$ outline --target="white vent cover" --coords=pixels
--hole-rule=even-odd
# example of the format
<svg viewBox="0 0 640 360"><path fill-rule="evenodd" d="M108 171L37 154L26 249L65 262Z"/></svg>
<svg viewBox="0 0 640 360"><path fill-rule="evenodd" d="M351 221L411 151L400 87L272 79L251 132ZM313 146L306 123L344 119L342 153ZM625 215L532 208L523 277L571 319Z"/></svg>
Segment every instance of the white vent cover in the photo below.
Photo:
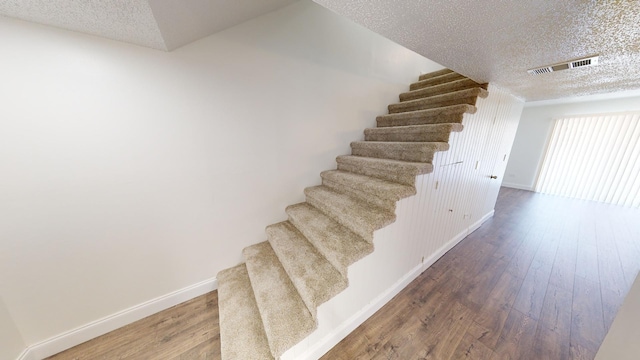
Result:
<svg viewBox="0 0 640 360"><path fill-rule="evenodd" d="M590 57L574 60L568 62L545 66L528 70L527 72L532 75L538 75L558 71L577 68L597 65L598 63L599 55Z"/></svg>

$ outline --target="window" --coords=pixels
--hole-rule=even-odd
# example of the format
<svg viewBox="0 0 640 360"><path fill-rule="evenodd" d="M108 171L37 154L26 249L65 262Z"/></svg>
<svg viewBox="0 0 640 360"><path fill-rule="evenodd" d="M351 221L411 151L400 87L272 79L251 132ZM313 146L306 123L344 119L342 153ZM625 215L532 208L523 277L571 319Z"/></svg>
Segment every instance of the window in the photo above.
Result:
<svg viewBox="0 0 640 360"><path fill-rule="evenodd" d="M538 179L535 190L544 193L640 208L640 112L617 113L568 117L557 119Z"/></svg>

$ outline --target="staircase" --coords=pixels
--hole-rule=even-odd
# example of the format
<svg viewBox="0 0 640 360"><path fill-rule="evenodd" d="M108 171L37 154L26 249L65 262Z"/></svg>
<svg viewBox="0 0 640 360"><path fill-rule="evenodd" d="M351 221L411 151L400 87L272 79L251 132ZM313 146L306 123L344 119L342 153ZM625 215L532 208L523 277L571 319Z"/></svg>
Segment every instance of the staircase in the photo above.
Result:
<svg viewBox="0 0 640 360"><path fill-rule="evenodd" d="M365 140L351 143L352 155L337 157L337 169L321 172L322 185L305 189L306 202L286 207L289 220L266 227L267 240L243 249L245 263L222 271L217 275L220 317L221 352L223 360L254 360L279 358L283 353L313 332L317 325L316 308L348 287L347 267L373 251L373 232L395 222L395 202L415 194L415 176L432 172L434 152L448 150L449 133L462 131L463 113L475 113L476 98L488 96L485 86L447 69L420 76L419 81L411 85L409 92L400 94L400 103L389 105L389 114L377 117L377 128L365 129Z"/></svg>

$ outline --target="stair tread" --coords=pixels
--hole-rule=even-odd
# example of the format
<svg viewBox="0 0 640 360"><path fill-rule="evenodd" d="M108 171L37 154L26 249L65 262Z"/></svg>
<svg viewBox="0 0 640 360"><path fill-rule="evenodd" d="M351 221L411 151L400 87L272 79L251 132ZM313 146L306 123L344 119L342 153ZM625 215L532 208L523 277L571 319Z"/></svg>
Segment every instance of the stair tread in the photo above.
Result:
<svg viewBox="0 0 640 360"><path fill-rule="evenodd" d="M290 220L299 231L304 234L308 241L313 244L318 251L339 271L346 277L348 266L367 255L373 251L373 246L347 228L332 219L311 205L305 202L289 206L286 210Z"/></svg>
<svg viewBox="0 0 640 360"><path fill-rule="evenodd" d="M477 110L475 106L464 104L455 105L442 107L423 110L417 110L385 115L376 116L376 126L380 128L384 127L418 125L423 125L449 123L461 123L463 119L463 114L474 114Z"/></svg>
<svg viewBox="0 0 640 360"><path fill-rule="evenodd" d="M427 96L412 100L408 100L389 105L388 109L390 113L397 113L418 110L422 107L430 108L448 106L458 104L466 99L467 101L471 98L473 99L472 103L469 102L462 102L465 104L474 105L476 97L485 98L488 96L488 91L480 87L473 87L473 88L449 92L442 94L435 94L431 96Z"/></svg>
<svg viewBox="0 0 640 360"><path fill-rule="evenodd" d="M369 166L374 168L387 169L391 168L397 171L410 172L415 176L428 173L432 171L432 164L423 162L411 162L398 160L356 156L352 155L341 155L336 158L337 163L351 163Z"/></svg>
<svg viewBox="0 0 640 360"><path fill-rule="evenodd" d="M340 170L330 170L321 173L321 177L328 180L351 187L357 187L373 196L396 201L416 194L416 190L415 187L393 182L380 179L373 177Z"/></svg>
<svg viewBox="0 0 640 360"><path fill-rule="evenodd" d="M312 314L315 316L316 308L346 288L347 280L290 222L286 221L266 227L266 231L271 245L298 292Z"/></svg>
<svg viewBox="0 0 640 360"><path fill-rule="evenodd" d="M446 68L439 70L424 74L423 74L419 76L419 80L424 80L430 78L439 76L453 72L453 70Z"/></svg>
<svg viewBox="0 0 640 360"><path fill-rule="evenodd" d="M413 186L415 183L416 176L429 173L433 171L433 164L426 162L410 162L397 160L348 155L343 155L336 158L338 169L361 174Z"/></svg>
<svg viewBox="0 0 640 360"><path fill-rule="evenodd" d="M219 272L217 276L218 285L219 316L221 351L221 357L225 359L240 359L273 360L269 347L263 325L251 285L245 264L239 265Z"/></svg>
<svg viewBox="0 0 640 360"><path fill-rule="evenodd" d="M454 114L467 113L474 114L478 109L474 106L466 104L458 104L449 106L422 110L417 110L376 116L376 120L379 122L385 120L391 120L415 118L426 117L436 117Z"/></svg>
<svg viewBox="0 0 640 360"><path fill-rule="evenodd" d="M350 144L354 145L366 147L377 146L392 146L404 148L419 148L437 151L444 151L449 148L449 144L445 142L415 142L411 143L403 142L394 142L372 141L355 141Z"/></svg>
<svg viewBox="0 0 640 360"><path fill-rule="evenodd" d="M448 142L452 132L461 132L464 126L460 123L447 123L425 124L413 125L411 120L410 125L396 126L390 126L365 129L365 141L389 141L412 142Z"/></svg>
<svg viewBox="0 0 640 360"><path fill-rule="evenodd" d="M482 88L484 86L468 78L457 80L450 82L442 84L435 85L424 88L403 93L399 95L400 101L414 100L413 99L445 93L476 87Z"/></svg>
<svg viewBox="0 0 640 360"><path fill-rule="evenodd" d="M348 228L369 242L373 240L373 232L395 221L395 213L371 205L363 201L344 194L339 193L325 186L321 185L304 189L309 203L322 211L327 215Z"/></svg>
<svg viewBox="0 0 640 360"><path fill-rule="evenodd" d="M459 123L437 123L435 124L407 125L405 126L394 126L375 128L369 128L365 129L365 135L375 133L397 133L420 132L430 133L453 132L459 132L463 130L463 125Z"/></svg>
<svg viewBox="0 0 640 360"><path fill-rule="evenodd" d="M422 88L433 85L445 83L466 78L462 75L454 72L451 72L444 74L417 81L417 82L410 84L410 90L414 90Z"/></svg>
<svg viewBox="0 0 640 360"><path fill-rule="evenodd" d="M424 162L431 162L435 152L448 150L449 144L445 142L412 142L362 141L351 142L352 154L355 155L383 158L407 161Z"/></svg>
<svg viewBox="0 0 640 360"><path fill-rule="evenodd" d="M272 355L277 358L288 349L300 341L315 329L316 324L311 314L290 279L269 243L265 241L245 248L243 251L249 276L254 292L257 306L260 313Z"/></svg>

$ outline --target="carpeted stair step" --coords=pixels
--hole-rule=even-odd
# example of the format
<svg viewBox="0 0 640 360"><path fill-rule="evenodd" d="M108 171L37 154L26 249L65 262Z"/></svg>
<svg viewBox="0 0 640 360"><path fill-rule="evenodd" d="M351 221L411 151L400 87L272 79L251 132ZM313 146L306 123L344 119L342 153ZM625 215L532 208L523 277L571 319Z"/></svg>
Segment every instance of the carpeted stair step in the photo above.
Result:
<svg viewBox="0 0 640 360"><path fill-rule="evenodd" d="M437 95L422 98L389 105L388 110L390 114L401 113L411 111L430 109L461 104L475 105L478 97L485 98L489 95L487 90L479 87L463 90Z"/></svg>
<svg viewBox="0 0 640 360"><path fill-rule="evenodd" d="M290 279L268 241L265 241L244 249L243 254L246 261L246 265L253 290L271 352L276 359L292 346L298 343L315 329L316 324L311 314Z"/></svg>
<svg viewBox="0 0 640 360"><path fill-rule="evenodd" d="M338 169L355 173L361 174L407 185L414 186L416 176L433 172L433 166L431 163L411 162L357 156L343 155L336 158Z"/></svg>
<svg viewBox="0 0 640 360"><path fill-rule="evenodd" d="M423 74L419 76L419 80L425 80L431 78L440 76L451 73L454 71L447 68L440 70L424 74Z"/></svg>
<svg viewBox="0 0 640 360"><path fill-rule="evenodd" d="M358 198L375 206L381 207L391 211L395 211L396 202L402 199L416 194L415 187L383 180L377 178L355 173L338 170L329 170L321 173L324 185L337 191Z"/></svg>
<svg viewBox="0 0 640 360"><path fill-rule="evenodd" d="M219 272L217 276L218 284L219 317L220 331L221 355L222 359L241 359L274 360L269 347L262 321L256 302L245 264L239 265Z"/></svg>
<svg viewBox="0 0 640 360"><path fill-rule="evenodd" d="M446 83L453 81L459 80L465 78L465 76L454 72L449 73L438 76L433 77L422 80L419 81L410 85L410 90L416 90L424 88L435 85Z"/></svg>
<svg viewBox="0 0 640 360"><path fill-rule="evenodd" d="M400 126L386 127L365 129L365 141L390 141L413 142L448 142L451 132L459 132L463 130L463 125L459 123L446 123L444 124L434 124L420 125Z"/></svg>
<svg viewBox="0 0 640 360"><path fill-rule="evenodd" d="M381 208L376 207L356 198L343 194L337 192L325 186L319 186L306 188L304 192L308 203L318 209L331 218L349 229L367 241L372 243L373 237L373 232L395 221L395 213Z"/></svg>
<svg viewBox="0 0 640 360"><path fill-rule="evenodd" d="M449 144L442 142L385 142L363 141L351 142L352 155L359 156L380 158L397 160L415 162L432 162L435 152L440 151L445 151L449 149Z"/></svg>
<svg viewBox="0 0 640 360"><path fill-rule="evenodd" d="M477 87L482 88L486 88L487 85L481 85L470 79L465 78L465 79L458 80L450 82L443 84L436 85L421 89L407 92L400 94L399 98L401 102L432 96L440 94L458 91Z"/></svg>
<svg viewBox="0 0 640 360"><path fill-rule="evenodd" d="M420 125L444 123L461 123L463 120L463 116L466 112L472 114L476 112L476 107L466 104L459 104L445 107L422 110L392 114L378 116L376 119L376 123L377 127L405 126L412 125Z"/></svg>
<svg viewBox="0 0 640 360"><path fill-rule="evenodd" d="M367 255L373 251L373 245L367 242L362 238L309 204L305 202L289 206L286 209L289 220L324 257L347 279L347 267Z"/></svg>
<svg viewBox="0 0 640 360"><path fill-rule="evenodd" d="M347 280L290 222L284 221L267 227L266 232L270 244L288 275L313 317L316 318L316 310L318 306L331 298L346 288L348 284Z"/></svg>

